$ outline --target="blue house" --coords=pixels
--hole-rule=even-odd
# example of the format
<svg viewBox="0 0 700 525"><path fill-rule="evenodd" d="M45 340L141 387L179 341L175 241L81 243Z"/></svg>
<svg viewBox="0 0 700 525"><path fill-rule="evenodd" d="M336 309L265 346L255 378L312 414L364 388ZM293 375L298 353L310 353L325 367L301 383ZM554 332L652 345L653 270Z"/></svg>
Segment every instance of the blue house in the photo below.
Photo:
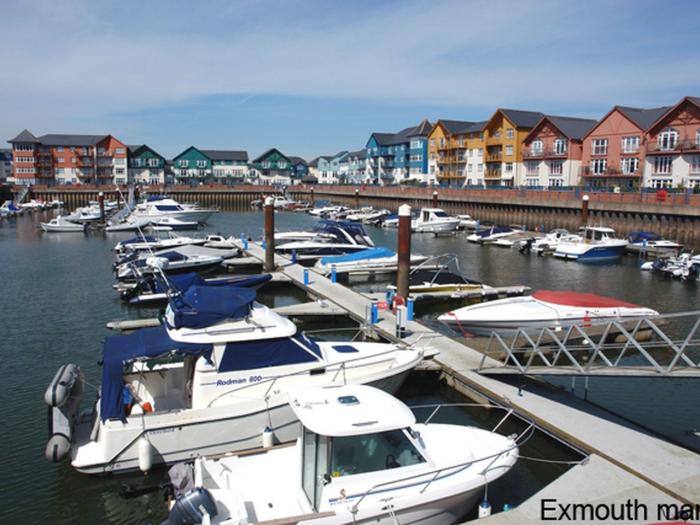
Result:
<svg viewBox="0 0 700 525"><path fill-rule="evenodd" d="M366 145L367 167L367 177L371 183L380 184L398 183L409 178L423 179L428 173L427 137L433 125L427 120L423 120L418 125L406 128L396 133L372 133Z"/></svg>

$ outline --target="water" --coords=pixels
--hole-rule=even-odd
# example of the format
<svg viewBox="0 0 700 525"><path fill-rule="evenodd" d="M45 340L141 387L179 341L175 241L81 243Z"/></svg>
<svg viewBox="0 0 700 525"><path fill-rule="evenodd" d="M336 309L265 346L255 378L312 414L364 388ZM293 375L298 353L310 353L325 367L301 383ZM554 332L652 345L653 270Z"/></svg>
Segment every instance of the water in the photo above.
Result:
<svg viewBox="0 0 700 525"><path fill-rule="evenodd" d="M101 341L109 333L104 324L111 320L154 316L156 310L126 307L111 288L112 245L129 234L39 234L36 222L49 217L40 215L0 222L0 270L4 279L0 303L3 318L2 351L5 365L0 397L4 407L3 436L3 464L6 481L0 504L0 523L159 523L164 513L161 492L126 501L118 495L123 482L141 486L161 483L163 471L145 477L140 475L109 478L93 478L78 474L66 463L51 466L42 456L46 438L46 410L42 394L60 364L73 361L82 367L90 384L98 384ZM453 238L437 238L427 235L413 237L414 251L426 254L456 252L464 274L495 286L523 284L536 288L565 289L600 293L647 305L664 312L695 309L698 287L679 282L662 280L638 271L633 260L607 267L593 267L546 258L526 257L500 249L467 244L463 235ZM688 435L687 430L700 427L697 384L693 380L627 379L591 379L588 398L691 447L698 447L697 438ZM495 510L505 503L516 504L559 475L566 468L521 461L510 475L490 489L490 498ZM466 401L463 397L441 387L432 374L418 374L411 379L399 396L413 404ZM217 214L208 230L237 235L244 232L256 237L262 233L262 216L259 212ZM538 433L522 451L525 455L570 460L577 459L575 454ZM455 408L440 414L439 421L469 422L492 427L496 415ZM306 300L302 294L288 288L263 291L259 297L267 304L277 306ZM316 220L304 214L278 214L277 223L279 230L312 226ZM395 247L396 231L369 230L376 243ZM308 324L305 328L329 327L327 320ZM385 283L378 282L364 285L381 289ZM95 391L88 387L85 399L91 399ZM332 325L340 327L349 325L342 322Z"/></svg>

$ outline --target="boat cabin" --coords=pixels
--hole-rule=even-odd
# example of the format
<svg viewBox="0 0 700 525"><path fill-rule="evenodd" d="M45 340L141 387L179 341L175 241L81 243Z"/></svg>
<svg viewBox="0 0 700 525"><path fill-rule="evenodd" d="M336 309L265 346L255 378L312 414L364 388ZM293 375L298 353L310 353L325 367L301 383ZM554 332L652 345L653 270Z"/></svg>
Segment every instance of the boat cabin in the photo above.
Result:
<svg viewBox="0 0 700 525"><path fill-rule="evenodd" d="M302 481L303 489L315 511L320 510L324 488L330 486L333 494L343 490L334 486L352 476L353 480L364 480L366 486L383 477L381 473L392 469L413 467L426 464L428 459L419 433L411 428L416 422L413 412L404 404L389 394L360 384L312 389L290 394L290 403L303 428L301 447ZM346 493L348 500L355 495Z"/></svg>
<svg viewBox="0 0 700 525"><path fill-rule="evenodd" d="M444 210L437 208L422 208L420 214L419 220L424 223L442 219L451 218Z"/></svg>
<svg viewBox="0 0 700 525"><path fill-rule="evenodd" d="M613 229L605 227L583 227L582 237L586 243L602 241L609 238L614 238L615 232Z"/></svg>

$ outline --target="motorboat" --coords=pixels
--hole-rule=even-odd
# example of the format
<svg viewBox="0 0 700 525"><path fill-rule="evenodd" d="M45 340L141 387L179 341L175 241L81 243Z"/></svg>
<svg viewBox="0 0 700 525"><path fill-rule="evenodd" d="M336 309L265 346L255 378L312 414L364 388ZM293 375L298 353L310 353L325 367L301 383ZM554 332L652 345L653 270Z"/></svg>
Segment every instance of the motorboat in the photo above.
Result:
<svg viewBox="0 0 700 525"><path fill-rule="evenodd" d="M468 214L461 214L456 216L460 221L459 228L461 229L476 230L479 225L479 221L474 219Z"/></svg>
<svg viewBox="0 0 700 525"><path fill-rule="evenodd" d="M219 211L216 209L207 209L196 206L182 204L170 198L156 197L158 198L151 198L145 202L138 204L130 215L135 218L146 218L153 222L158 222L167 219L172 218L188 222L196 222L204 224L213 214Z"/></svg>
<svg viewBox="0 0 700 525"><path fill-rule="evenodd" d="M363 385L349 385L337 387L313 388L289 393L289 403L301 426L299 437L289 446L264 448L253 454L230 455L215 459L197 458L194 463L192 489L175 499L167 523L182 523L181 517L191 508L200 509L201 523L233 525L260 523L338 524L372 523L381 524L416 523L428 525L450 525L459 521L483 496L485 487L506 475L517 462L519 451L515 435L507 437L498 433L470 426L417 422L414 413L405 404L387 393Z"/></svg>
<svg viewBox="0 0 700 525"><path fill-rule="evenodd" d="M409 294L416 294L445 293L458 293L490 288L477 281L466 278L458 273L450 271L445 268L440 268L433 270L424 269L419 267L411 271L409 275ZM396 286L391 284L386 287L395 292Z"/></svg>
<svg viewBox="0 0 700 525"><path fill-rule="evenodd" d="M237 239L231 236L225 237L220 234L210 234L205 237L204 247L214 248L221 249L231 249L235 248L238 249Z"/></svg>
<svg viewBox="0 0 700 525"><path fill-rule="evenodd" d="M344 221L336 221L326 220L320 224L318 234L309 240L288 242L278 245L275 249L278 253L292 256L295 252L298 260L303 261L312 261L326 256L347 254L365 250L374 247L374 243L361 224Z"/></svg>
<svg viewBox="0 0 700 525"><path fill-rule="evenodd" d="M49 405L50 437L46 447L46 457L53 462L69 457L73 466L82 473L97 474L150 469L156 465L190 460L200 455L220 454L261 447L263 431L268 427L280 444L292 441L299 435L297 417L288 402L288 391L304 387L352 384L368 384L395 393L408 373L424 358L422 351L391 344L368 342L316 342L299 332L292 322L255 301L256 292L252 289L232 287L190 286L186 291L171 298L161 326L138 330L128 335L108 337L103 343L101 384L96 404L81 413L79 406L83 383L79 367L73 364L61 368L47 390L46 400Z"/></svg>
<svg viewBox="0 0 700 525"><path fill-rule="evenodd" d="M42 200L31 199L31 200L25 203L19 204L19 207L25 210L32 211L38 211L45 210L47 207L46 203Z"/></svg>
<svg viewBox="0 0 700 525"><path fill-rule="evenodd" d="M272 196L274 209L285 209L296 202L284 196Z"/></svg>
<svg viewBox="0 0 700 525"><path fill-rule="evenodd" d="M371 206L361 208L358 210L351 211L346 215L345 220L356 222L361 222L365 224L370 224L380 220L391 213L388 210L384 209L377 210Z"/></svg>
<svg viewBox="0 0 700 525"><path fill-rule="evenodd" d="M652 232L638 231L630 234L627 238L629 243L625 249L629 252L655 256L662 255L676 255L682 250L683 246L677 242L664 239L659 235Z"/></svg>
<svg viewBox="0 0 700 525"><path fill-rule="evenodd" d="M398 265L398 257L397 253L385 247L375 247L344 255L330 256L324 257L318 260L314 267L322 273L327 275L331 273L333 268L339 273L389 273L397 271ZM410 254L410 266L418 265L426 261L428 257L417 254Z"/></svg>
<svg viewBox="0 0 700 525"><path fill-rule="evenodd" d="M386 216L382 222L382 227L389 228L398 228L399 222L399 215L397 214L390 214Z"/></svg>
<svg viewBox="0 0 700 525"><path fill-rule="evenodd" d="M517 230L508 235L500 236L488 243L494 246L509 248L519 247L525 242L532 240L534 242L543 237L540 233Z"/></svg>
<svg viewBox="0 0 700 525"><path fill-rule="evenodd" d="M204 254L187 255L176 249L169 249L145 255L122 262L115 267L115 274L118 280L136 280L144 274L162 273L171 274L195 272L204 273L211 271L220 266L224 259L222 255Z"/></svg>
<svg viewBox="0 0 700 525"><path fill-rule="evenodd" d="M65 217L72 222L90 223L98 221L102 219L102 215L99 207L90 206L86 207L82 207L78 208L73 212Z"/></svg>
<svg viewBox="0 0 700 525"><path fill-rule="evenodd" d="M538 255L542 255L547 253L551 253L555 251L560 242L578 242L582 237L571 234L565 229L554 229L546 234L544 237L537 238L531 237L524 239L515 245L522 253L534 253Z"/></svg>
<svg viewBox="0 0 700 525"><path fill-rule="evenodd" d="M140 231L151 225L150 220L145 218L127 218L120 221L112 222L110 221L105 228L105 231L111 233L117 232Z"/></svg>
<svg viewBox="0 0 700 525"><path fill-rule="evenodd" d="M652 261L647 261L640 266L641 270L654 271L675 278L694 281L700 279L700 255L693 255L689 253L681 253L676 257L670 256L660 257Z"/></svg>
<svg viewBox="0 0 700 525"><path fill-rule="evenodd" d="M449 216L444 210L437 208L422 208L418 216L411 224L411 231L418 233L439 233L456 231L460 224L460 219Z"/></svg>
<svg viewBox="0 0 700 525"><path fill-rule="evenodd" d="M166 235L157 237L146 235L141 235L118 242L113 249L116 252L121 254L132 253L147 251L156 251L188 245L202 245L208 242L206 238L183 236L166 231Z"/></svg>
<svg viewBox="0 0 700 525"><path fill-rule="evenodd" d="M206 278L195 272L171 275L166 278L159 274L146 274L139 277L132 285L119 288L121 299L133 305L149 305L166 302L173 294L185 292L190 286L234 286L246 288L258 289L272 278L271 274L245 275L238 275L211 277Z"/></svg>
<svg viewBox="0 0 700 525"><path fill-rule="evenodd" d="M13 201L7 199L0 208L0 215L7 217L11 217L23 214L25 210L15 205Z"/></svg>
<svg viewBox="0 0 700 525"><path fill-rule="evenodd" d="M570 260L574 260L582 262L605 262L619 260L628 244L627 240L614 237L615 233L613 229L605 227L586 226L582 230L580 240L567 240L559 242L556 249L553 253L554 257Z"/></svg>
<svg viewBox="0 0 700 525"><path fill-rule="evenodd" d="M519 329L534 330L546 328L557 330L574 325L590 326L615 321L622 321L646 317L657 316L658 312L648 308L616 299L593 294L568 291L556 291L540 290L529 296L514 297L496 300L465 307L439 315L438 320L450 326L475 335L489 335L493 332L511 332Z"/></svg>
<svg viewBox="0 0 700 525"><path fill-rule="evenodd" d="M151 223L154 227L163 229L167 228L170 230L178 231L185 230L194 230L199 229L200 223L196 221L186 220L181 220L174 217L166 217L152 222Z"/></svg>
<svg viewBox="0 0 700 525"><path fill-rule="evenodd" d="M59 215L48 222L40 222L41 229L46 232L63 232L82 233L86 231L87 225L85 224L81 224L69 221L64 217Z"/></svg>
<svg viewBox="0 0 700 525"><path fill-rule="evenodd" d="M508 236L518 231L511 227L503 226L504 227L494 225L490 227L477 231L466 237L468 242L483 244L489 244L502 237Z"/></svg>

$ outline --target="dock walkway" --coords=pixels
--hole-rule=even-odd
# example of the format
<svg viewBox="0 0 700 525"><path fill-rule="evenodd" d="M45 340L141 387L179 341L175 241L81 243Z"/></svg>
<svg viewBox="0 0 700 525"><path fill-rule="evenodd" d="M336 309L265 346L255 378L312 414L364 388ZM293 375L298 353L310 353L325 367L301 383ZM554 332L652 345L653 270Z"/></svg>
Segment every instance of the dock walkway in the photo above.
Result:
<svg viewBox="0 0 700 525"><path fill-rule="evenodd" d="M623 419L612 415L566 393L534 386L521 391L515 387L477 373L480 366L499 366L499 362L487 357L483 363L483 354L447 336L440 334L417 322L407 322L408 337L400 338L395 335L395 318L389 311L380 311L379 321L373 328L383 337L397 343L401 342L440 351L434 359L441 367L448 380L459 390L475 392L499 403L513 407L517 412L532 419L543 429L605 461L596 462L596 475L582 483L574 474L563 476L543 490L548 491L561 490L571 498L582 499L586 493L583 487L605 479L619 479L632 480L621 493L627 498L643 499L651 494L663 493L668 498L689 504L700 503L700 455L656 437ZM358 322L363 322L371 302L369 298L327 278L309 268L310 284L304 285L304 268L278 255L274 259L279 271L311 296L328 301L343 309ZM250 256L264 261L264 251L259 245L251 243L248 250ZM576 467L571 471L584 472L583 468ZM620 469L633 477L621 476Z"/></svg>

